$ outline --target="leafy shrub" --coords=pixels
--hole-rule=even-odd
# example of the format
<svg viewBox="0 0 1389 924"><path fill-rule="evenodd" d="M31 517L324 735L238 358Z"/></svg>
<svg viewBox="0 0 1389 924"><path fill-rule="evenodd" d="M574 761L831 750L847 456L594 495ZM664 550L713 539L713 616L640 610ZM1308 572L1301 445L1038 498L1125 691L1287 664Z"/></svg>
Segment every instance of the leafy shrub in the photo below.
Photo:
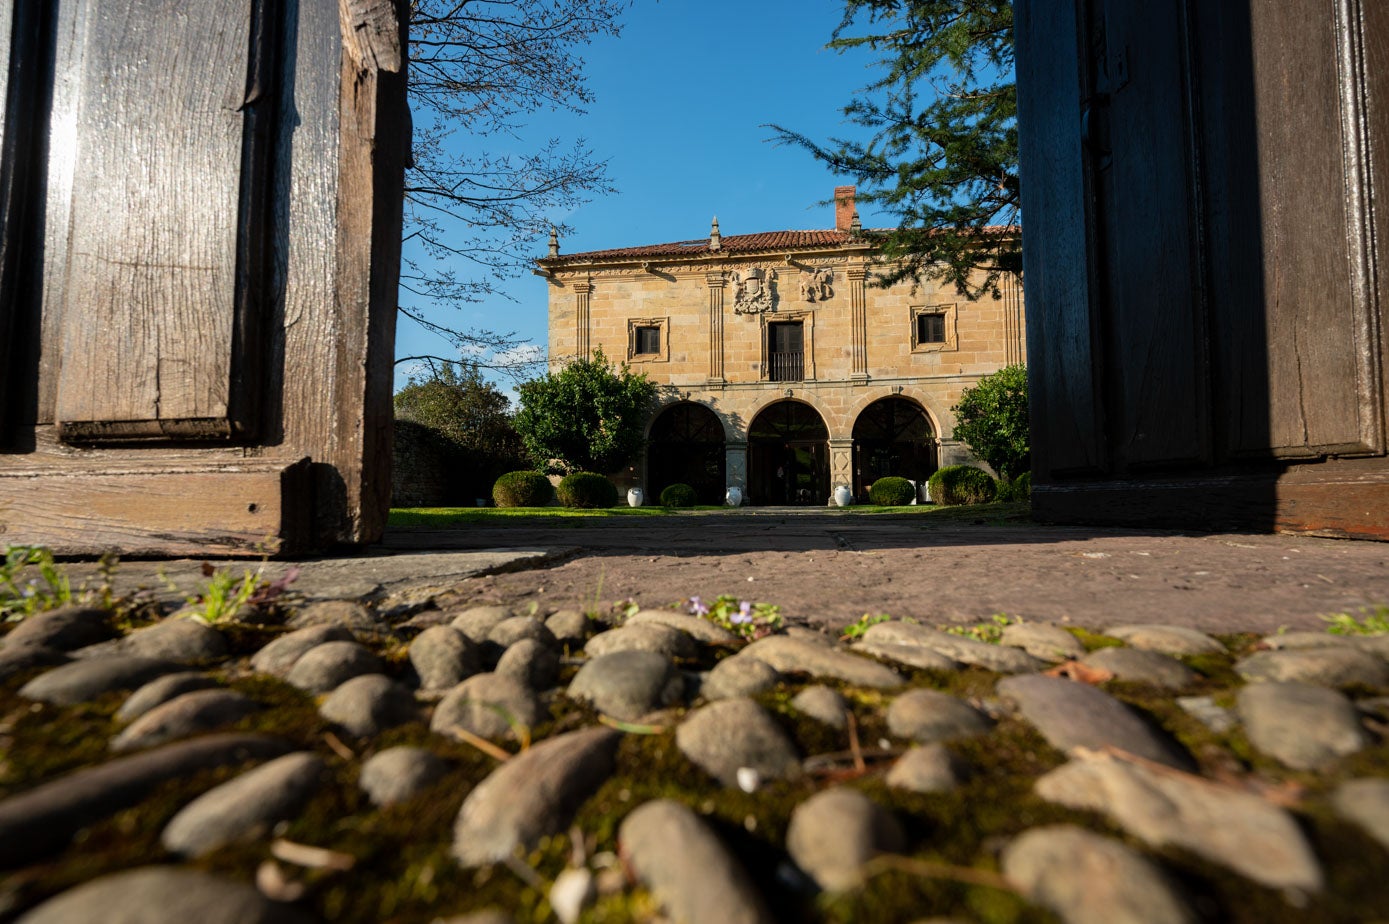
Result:
<svg viewBox="0 0 1389 924"><path fill-rule="evenodd" d="M659 500L662 506L669 507L694 507L697 501L697 492L692 486L682 483L675 483L662 490Z"/></svg>
<svg viewBox="0 0 1389 924"><path fill-rule="evenodd" d="M1004 481L998 481L996 499L1002 501L1024 501L1030 498L1031 492L1031 472L1025 472L1010 482Z"/></svg>
<svg viewBox="0 0 1389 924"><path fill-rule="evenodd" d="M562 478L558 486L557 492L559 501L564 507L575 508L604 508L616 506L618 499L617 487L603 475L590 472L574 472Z"/></svg>
<svg viewBox="0 0 1389 924"><path fill-rule="evenodd" d="M548 478L544 475L534 471L514 471L505 474L498 478L493 487L492 496L498 507L535 507L548 505L554 497L554 490Z"/></svg>
<svg viewBox="0 0 1389 924"><path fill-rule="evenodd" d="M1021 365L1011 365L979 380L976 385L963 391L959 402L952 410L957 420L952 437L965 443L976 456L988 464L1003 478L1010 479L1029 469L1030 461L1027 378L1026 368Z"/></svg>
<svg viewBox="0 0 1389 924"><path fill-rule="evenodd" d="M969 465L952 465L940 469L931 476L928 483L931 499L937 504L945 506L986 503L994 499L997 491L997 483L986 471Z"/></svg>
<svg viewBox="0 0 1389 924"><path fill-rule="evenodd" d="M874 481L869 490L869 500L871 504L882 506L899 506L908 504L914 499L916 491L914 484L906 478L895 476L887 476Z"/></svg>

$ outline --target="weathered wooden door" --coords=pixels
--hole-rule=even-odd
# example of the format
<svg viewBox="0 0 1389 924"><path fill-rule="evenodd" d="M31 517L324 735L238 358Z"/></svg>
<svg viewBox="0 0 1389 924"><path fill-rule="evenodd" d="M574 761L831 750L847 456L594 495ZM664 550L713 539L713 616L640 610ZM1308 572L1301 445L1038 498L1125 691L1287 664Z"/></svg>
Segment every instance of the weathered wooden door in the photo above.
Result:
<svg viewBox="0 0 1389 924"><path fill-rule="evenodd" d="M0 0L0 92L5 104L0 157L0 542L41 542L71 551L246 553L264 547L285 552L375 539L381 531L389 492L390 382L403 170L409 144L401 7L382 0Z"/></svg>
<svg viewBox="0 0 1389 924"><path fill-rule="evenodd" d="M1386 461L1386 340L1383 250L1384 196L1374 192L1389 180L1389 5L1360 0L1018 0L1016 11L1026 286L1037 512L1052 519L1289 529L1389 539L1389 465Z"/></svg>

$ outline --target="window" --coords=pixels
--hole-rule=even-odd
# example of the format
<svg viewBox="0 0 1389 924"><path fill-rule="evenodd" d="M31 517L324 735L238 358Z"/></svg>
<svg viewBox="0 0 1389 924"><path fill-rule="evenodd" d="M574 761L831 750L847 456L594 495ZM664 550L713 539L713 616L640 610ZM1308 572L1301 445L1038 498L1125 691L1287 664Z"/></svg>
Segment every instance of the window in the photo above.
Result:
<svg viewBox="0 0 1389 924"><path fill-rule="evenodd" d="M915 307L911 309L910 318L911 323L910 334L912 351L918 353L953 351L958 349L956 338L956 306L952 304Z"/></svg>
<svg viewBox="0 0 1389 924"><path fill-rule="evenodd" d="M628 320L628 336L627 359L633 362L663 362L669 359L668 328L668 318L641 318Z"/></svg>
<svg viewBox="0 0 1389 924"><path fill-rule="evenodd" d="M946 339L945 334L945 314L937 312L924 312L916 316L917 328L917 344L923 344L944 343Z"/></svg>
<svg viewBox="0 0 1389 924"><path fill-rule="evenodd" d="M791 322L769 323L767 327L768 377L769 381L800 381L804 379L804 339L802 322Z"/></svg>
<svg viewBox="0 0 1389 924"><path fill-rule="evenodd" d="M656 326L641 326L634 329L634 355L660 354L660 328Z"/></svg>

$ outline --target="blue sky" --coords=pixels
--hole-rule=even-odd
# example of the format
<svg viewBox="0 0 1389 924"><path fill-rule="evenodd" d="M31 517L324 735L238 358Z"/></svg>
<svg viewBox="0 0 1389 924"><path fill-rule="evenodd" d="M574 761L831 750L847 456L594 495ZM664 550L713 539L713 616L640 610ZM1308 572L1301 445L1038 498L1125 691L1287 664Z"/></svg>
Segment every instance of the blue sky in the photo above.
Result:
<svg viewBox="0 0 1389 924"><path fill-rule="evenodd" d="M853 179L836 176L800 149L773 144L767 123L777 123L822 140L851 133L840 112L854 92L874 79L870 53L837 53L823 48L844 12L842 0L637 0L625 15L622 37L600 41L583 50L589 82L597 97L586 114L536 113L527 129L533 139L584 137L607 168L617 192L554 218L571 224L576 231L560 241L562 253L698 238L708 234L711 217L717 214L723 234L833 227L832 206L817 204L830 198L834 186ZM464 309L443 323L516 332L543 350L546 344L547 289L543 278L526 274L505 286L512 300L499 297ZM447 352L448 345L428 337L407 319L400 319L396 356ZM861 219L867 227L892 224L889 218L861 209ZM547 242L539 238L532 247L535 256L543 256ZM405 366L397 367L397 387L404 382Z"/></svg>

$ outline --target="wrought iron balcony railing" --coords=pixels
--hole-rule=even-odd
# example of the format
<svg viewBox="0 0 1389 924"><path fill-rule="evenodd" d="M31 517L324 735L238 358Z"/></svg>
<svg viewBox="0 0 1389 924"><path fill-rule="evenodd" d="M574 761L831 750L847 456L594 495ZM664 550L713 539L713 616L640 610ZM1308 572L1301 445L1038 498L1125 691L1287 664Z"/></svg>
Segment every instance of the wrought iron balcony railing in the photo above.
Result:
<svg viewBox="0 0 1389 924"><path fill-rule="evenodd" d="M770 352L768 356L769 365L767 378L771 381L800 381L804 379L804 352Z"/></svg>

